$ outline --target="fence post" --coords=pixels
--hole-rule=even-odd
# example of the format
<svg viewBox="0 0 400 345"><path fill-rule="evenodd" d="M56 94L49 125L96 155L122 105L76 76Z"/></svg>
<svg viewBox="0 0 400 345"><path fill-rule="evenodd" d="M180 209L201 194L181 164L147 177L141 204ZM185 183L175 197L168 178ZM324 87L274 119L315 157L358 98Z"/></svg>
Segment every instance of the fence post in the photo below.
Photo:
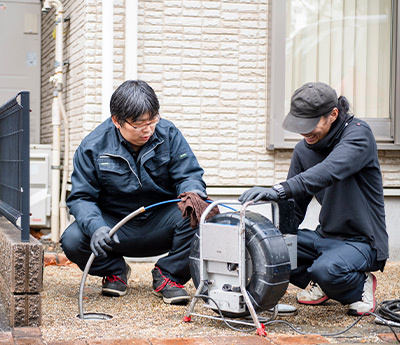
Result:
<svg viewBox="0 0 400 345"><path fill-rule="evenodd" d="M22 177L22 209L21 230L22 228L21 237L21 242L30 242L30 137L29 133L30 121L30 110L29 91L23 91L19 94L21 95L22 117Z"/></svg>

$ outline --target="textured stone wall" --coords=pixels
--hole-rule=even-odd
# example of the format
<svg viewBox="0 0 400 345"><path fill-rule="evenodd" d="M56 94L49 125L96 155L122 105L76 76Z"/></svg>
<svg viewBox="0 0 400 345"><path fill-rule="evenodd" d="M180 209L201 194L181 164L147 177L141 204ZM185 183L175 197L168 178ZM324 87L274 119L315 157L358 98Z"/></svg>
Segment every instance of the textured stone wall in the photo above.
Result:
<svg viewBox="0 0 400 345"><path fill-rule="evenodd" d="M0 294L7 313L9 317L10 326L38 326L41 322L41 298L40 293L43 288L43 248L40 242L31 237L29 242L20 242L21 232L3 217L0 218Z"/></svg>

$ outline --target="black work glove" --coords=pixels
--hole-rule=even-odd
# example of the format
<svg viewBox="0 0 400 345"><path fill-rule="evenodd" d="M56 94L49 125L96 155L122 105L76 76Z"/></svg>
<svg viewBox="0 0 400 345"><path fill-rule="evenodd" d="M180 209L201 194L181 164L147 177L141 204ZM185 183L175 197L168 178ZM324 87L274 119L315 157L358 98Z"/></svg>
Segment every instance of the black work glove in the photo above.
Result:
<svg viewBox="0 0 400 345"><path fill-rule="evenodd" d="M208 198L207 193L206 195L203 191L199 190L195 189L197 190L192 190L187 192L190 193L194 193L198 195L203 199L204 199L204 200Z"/></svg>
<svg viewBox="0 0 400 345"><path fill-rule="evenodd" d="M91 238L90 245L90 247L95 256L102 256L106 257L107 255L106 251L104 250L112 251L112 247L108 244L116 243L120 244L120 242L117 235L115 233L110 239L109 233L111 229L111 228L107 226L103 226L101 227L95 231Z"/></svg>
<svg viewBox="0 0 400 345"><path fill-rule="evenodd" d="M262 200L269 201L273 201L277 202L280 198L278 194L275 190L271 188L257 187L253 187L241 194L241 196L237 199L243 204L246 202L251 200L255 202Z"/></svg>

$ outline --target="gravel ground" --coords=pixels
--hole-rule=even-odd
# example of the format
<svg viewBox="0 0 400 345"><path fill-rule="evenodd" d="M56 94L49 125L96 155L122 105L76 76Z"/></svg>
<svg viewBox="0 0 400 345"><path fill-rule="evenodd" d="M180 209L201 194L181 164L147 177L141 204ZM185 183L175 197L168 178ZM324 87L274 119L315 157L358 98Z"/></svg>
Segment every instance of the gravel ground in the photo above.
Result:
<svg viewBox="0 0 400 345"><path fill-rule="evenodd" d="M76 316L79 312L78 303L79 287L83 273L76 266L46 266L44 270L44 289L42 295L42 334L45 341L89 339L111 339L160 337L167 338L223 335L228 336L255 335L254 329L249 333L241 333L230 329L220 321L212 320L193 315L191 324L182 321L187 307L166 305L162 300L151 293L151 270L155 264L149 262L130 262L132 274L129 280L129 289L126 296L119 298L101 296L101 278L88 276L85 285L83 304L84 312L108 313L114 317L110 320L102 321L93 321L81 320ZM323 306L302 306L297 303L295 297L298 289L290 284L287 292L279 303L292 305L299 309L296 316L278 316L277 320L285 320L304 332L322 334L339 332L351 325L357 318L346 315L346 307L335 301L327 301ZM326 337L333 343L383 343L376 334L391 332L387 327L373 323L374 316L365 317L350 330L339 337ZM388 262L384 273L377 272L378 284L376 295L378 302L386 300L399 299L400 262ZM297 334L286 325L280 324L268 325L266 329L268 334ZM194 312L215 316L214 312L203 307L203 303L199 300ZM191 281L185 285L190 295L194 295L195 289ZM269 317L266 312L259 315Z"/></svg>

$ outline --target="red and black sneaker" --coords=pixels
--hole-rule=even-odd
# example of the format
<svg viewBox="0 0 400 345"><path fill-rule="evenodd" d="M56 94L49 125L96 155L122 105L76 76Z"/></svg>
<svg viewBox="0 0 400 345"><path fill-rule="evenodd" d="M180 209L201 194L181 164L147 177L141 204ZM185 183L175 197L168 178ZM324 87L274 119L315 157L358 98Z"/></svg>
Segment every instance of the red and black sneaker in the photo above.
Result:
<svg viewBox="0 0 400 345"><path fill-rule="evenodd" d="M162 297L165 303L170 304L184 305L188 303L190 299L183 285L179 284L164 276L159 268L157 266L152 270L153 282L153 289L154 287L153 293L157 296Z"/></svg>
<svg viewBox="0 0 400 345"><path fill-rule="evenodd" d="M129 278L131 274L131 269L127 263L125 272L120 275L115 275L103 277L102 286L102 294L106 296L116 297L123 296L127 293L127 283Z"/></svg>

